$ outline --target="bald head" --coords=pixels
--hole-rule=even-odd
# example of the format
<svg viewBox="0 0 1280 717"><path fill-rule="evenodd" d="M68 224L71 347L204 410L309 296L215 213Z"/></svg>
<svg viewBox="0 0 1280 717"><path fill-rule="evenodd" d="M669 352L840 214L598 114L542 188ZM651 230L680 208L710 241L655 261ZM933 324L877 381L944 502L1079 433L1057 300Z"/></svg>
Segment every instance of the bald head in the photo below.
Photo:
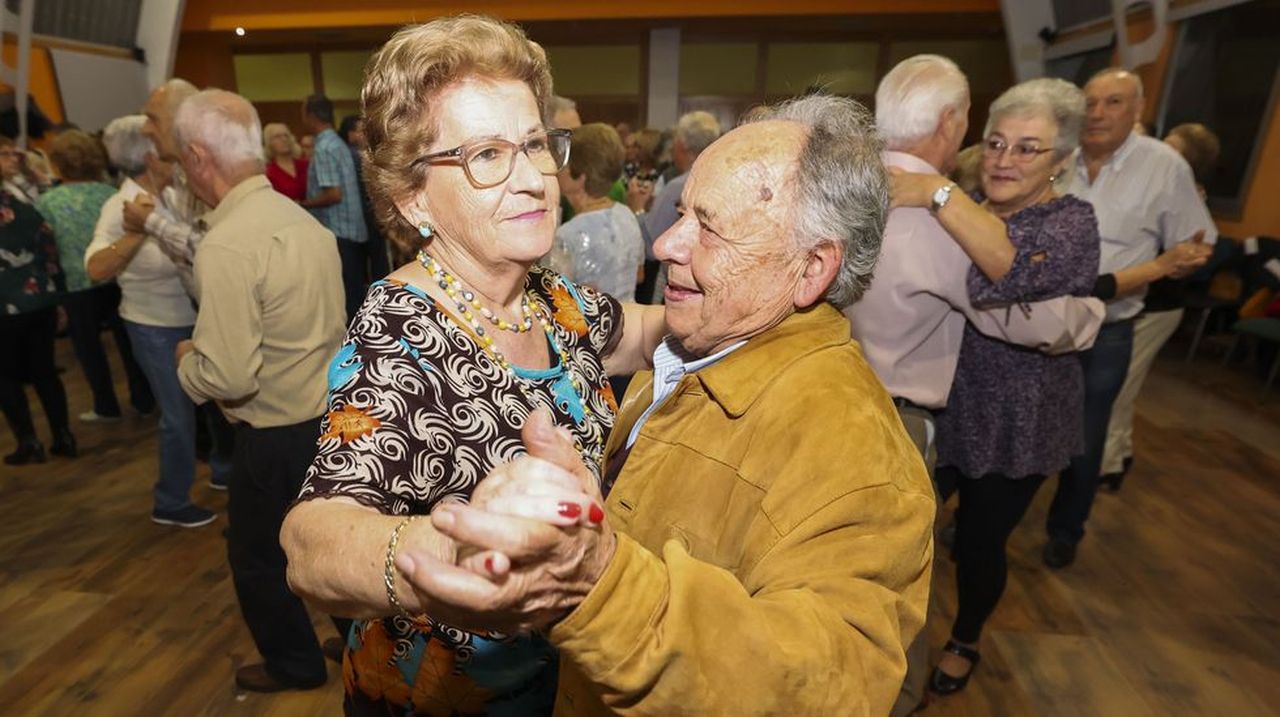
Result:
<svg viewBox="0 0 1280 717"><path fill-rule="evenodd" d="M1108 68L1094 75L1086 84L1084 90L1086 101L1086 127L1081 139L1081 145L1086 157L1103 162L1122 145L1132 132L1142 113L1143 105L1143 87L1141 79L1135 74L1122 68Z"/></svg>
<svg viewBox="0 0 1280 717"><path fill-rule="evenodd" d="M1109 80L1127 88L1137 100L1142 101L1144 97L1144 86L1140 76L1124 68L1112 67L1101 70L1093 75L1087 83L1085 87L1098 81Z"/></svg>
<svg viewBox="0 0 1280 717"><path fill-rule="evenodd" d="M143 108L143 113L147 119L142 132L154 142L161 157L169 161L177 161L179 153L173 126L174 117L179 106L186 99L196 94L198 90L191 82L178 78L172 78L153 90Z"/></svg>

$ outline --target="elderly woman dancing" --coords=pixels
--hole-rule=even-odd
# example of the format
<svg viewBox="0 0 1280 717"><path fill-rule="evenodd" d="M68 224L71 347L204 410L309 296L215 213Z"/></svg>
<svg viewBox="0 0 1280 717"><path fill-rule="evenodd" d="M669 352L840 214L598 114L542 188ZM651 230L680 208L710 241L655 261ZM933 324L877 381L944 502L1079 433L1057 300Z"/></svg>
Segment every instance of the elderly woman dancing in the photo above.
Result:
<svg viewBox="0 0 1280 717"><path fill-rule="evenodd" d="M106 126L104 140L111 163L126 176L118 192L105 202L86 253L85 267L91 281L117 281L122 295L119 311L138 362L151 387L160 410L158 475L153 491L153 522L194 528L214 521L213 512L193 504L189 495L196 471L196 407L179 384L174 351L179 342L191 338L197 312L183 285L177 265L156 242L143 235L129 232L124 228L122 206L142 194L160 198L172 179L173 165L159 158L155 145L142 133L147 117L138 115L118 118ZM213 486L225 486L230 467L228 461L215 457L211 461Z"/></svg>
<svg viewBox="0 0 1280 717"><path fill-rule="evenodd" d="M542 124L552 84L545 53L513 26L472 15L402 29L368 65L362 95L367 145L364 170L378 218L391 239L419 251L418 258L372 286L329 372L330 401L317 457L282 533L293 588L333 614L360 618L349 633L344 663L347 711L351 714L550 714L557 665L549 644L539 637L473 634L440 620L386 559L400 546L454 560L457 548L422 517L451 502L467 501L476 483L494 467L523 453L519 431L534 410L549 412L598 477L600 458L617 407L606 374L641 369L662 333L662 311L628 305L534 265L552 247L559 197L556 175L567 163L570 135ZM538 497L552 520L602 519L599 507L580 491Z"/></svg>
<svg viewBox="0 0 1280 717"><path fill-rule="evenodd" d="M948 695L963 688L979 658L977 646L983 625L998 604L1007 580L1006 544L1045 477L1065 467L1083 445L1083 378L1079 354L1047 355L989 339L967 324L948 406L938 417L938 483L959 489L955 545L958 611L942 660L929 681L932 692ZM1100 243L1093 206L1072 196L1057 195L1054 180L1077 146L1084 119L1084 96L1078 88L1066 81L1043 79L1022 83L1005 92L992 104L981 152L981 191L972 199L958 192L935 210L941 223L976 259L967 282L974 305L1005 306L1017 312L1026 303L1067 295L1089 296L1097 279ZM945 178L903 174L895 180L894 201L896 205L938 207L933 194L952 185ZM1002 256L978 252L973 248L991 236L999 236L1010 250Z"/></svg>

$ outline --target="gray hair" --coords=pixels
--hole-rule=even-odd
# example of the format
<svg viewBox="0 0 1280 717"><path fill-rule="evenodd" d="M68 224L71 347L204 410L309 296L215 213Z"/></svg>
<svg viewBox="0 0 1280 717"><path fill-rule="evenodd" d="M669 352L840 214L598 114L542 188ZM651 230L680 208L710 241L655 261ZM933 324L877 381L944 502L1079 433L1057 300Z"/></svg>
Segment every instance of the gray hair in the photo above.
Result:
<svg viewBox="0 0 1280 717"><path fill-rule="evenodd" d="M1057 128L1057 137L1054 143L1055 161L1060 161L1078 147L1085 118L1085 96L1077 86L1065 80L1053 78L1039 78L1020 83L1005 91L990 105L988 119L983 136L989 135L996 124L1002 118L1013 115L1042 115L1052 120Z"/></svg>
<svg viewBox="0 0 1280 717"><path fill-rule="evenodd" d="M877 87L875 98L876 126L890 149L903 149L931 135L937 130L942 113L949 109L963 110L969 101L970 96L967 78L953 61L940 55L920 54L903 60L888 72Z"/></svg>
<svg viewBox="0 0 1280 717"><path fill-rule="evenodd" d="M793 213L797 239L801 246L811 247L828 240L838 241L843 251L842 262L836 277L826 293L826 300L840 309L858 300L869 285L880 247L889 204L888 178L881 156L884 146L869 112L855 100L836 96L814 95L788 101L752 115L751 121L778 120L799 122L809 128L808 136L799 154L795 180L798 205Z"/></svg>
<svg viewBox="0 0 1280 717"><path fill-rule="evenodd" d="M210 151L218 167L226 173L236 172L246 165L252 165L260 171L263 165L262 129L256 109L240 95L222 90L210 89L191 96L179 106L175 120L175 133L180 145L200 144Z"/></svg>
<svg viewBox="0 0 1280 717"><path fill-rule="evenodd" d="M722 130L719 122L714 115L704 111L694 111L681 116L676 127L675 136L691 154L696 156L717 139L720 135Z"/></svg>
<svg viewBox="0 0 1280 717"><path fill-rule="evenodd" d="M564 111L576 110L577 106L574 100L558 95L554 95L549 98L547 109L548 116L553 117L558 113Z"/></svg>
<svg viewBox="0 0 1280 717"><path fill-rule="evenodd" d="M129 177L136 177L146 172L146 157L148 153L155 153L156 149L151 139L144 135L142 129L147 120L144 115L129 115L114 119L105 127L102 140L107 152L110 163Z"/></svg>

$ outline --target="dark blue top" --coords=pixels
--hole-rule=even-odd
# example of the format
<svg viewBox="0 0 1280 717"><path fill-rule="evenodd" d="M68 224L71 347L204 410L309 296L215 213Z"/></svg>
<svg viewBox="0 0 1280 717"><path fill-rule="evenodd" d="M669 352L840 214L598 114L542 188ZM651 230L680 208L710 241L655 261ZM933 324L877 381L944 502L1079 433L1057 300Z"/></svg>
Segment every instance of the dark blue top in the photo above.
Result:
<svg viewBox="0 0 1280 717"><path fill-rule="evenodd" d="M1051 474L1061 469L1083 449L1083 375L1077 353L1052 356L987 337L966 324L955 378L946 408L938 413L938 466L955 466L966 476L977 478L993 472L1011 477ZM1009 237L1017 252L1012 269L998 282L992 282L974 265L967 278L970 298L975 306L987 308L1006 305L1008 312L1034 310L1024 304L1068 295L1087 297L1098 276L1100 240L1095 212L1089 203L1068 195L1026 208L1007 219Z"/></svg>

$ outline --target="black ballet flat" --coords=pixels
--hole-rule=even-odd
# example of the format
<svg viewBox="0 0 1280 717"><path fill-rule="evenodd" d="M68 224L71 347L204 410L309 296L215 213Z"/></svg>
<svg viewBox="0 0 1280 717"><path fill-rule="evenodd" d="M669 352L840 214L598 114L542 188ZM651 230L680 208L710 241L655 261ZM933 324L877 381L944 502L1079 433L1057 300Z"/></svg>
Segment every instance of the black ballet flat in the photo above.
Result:
<svg viewBox="0 0 1280 717"><path fill-rule="evenodd" d="M970 661L970 668L966 674L958 677L952 676L944 672L938 667L934 668L930 677L928 687L931 692L943 696L953 694L962 690L966 687L973 672L981 659L978 651L964 646L952 639L947 642L943 649L946 652L953 654Z"/></svg>

